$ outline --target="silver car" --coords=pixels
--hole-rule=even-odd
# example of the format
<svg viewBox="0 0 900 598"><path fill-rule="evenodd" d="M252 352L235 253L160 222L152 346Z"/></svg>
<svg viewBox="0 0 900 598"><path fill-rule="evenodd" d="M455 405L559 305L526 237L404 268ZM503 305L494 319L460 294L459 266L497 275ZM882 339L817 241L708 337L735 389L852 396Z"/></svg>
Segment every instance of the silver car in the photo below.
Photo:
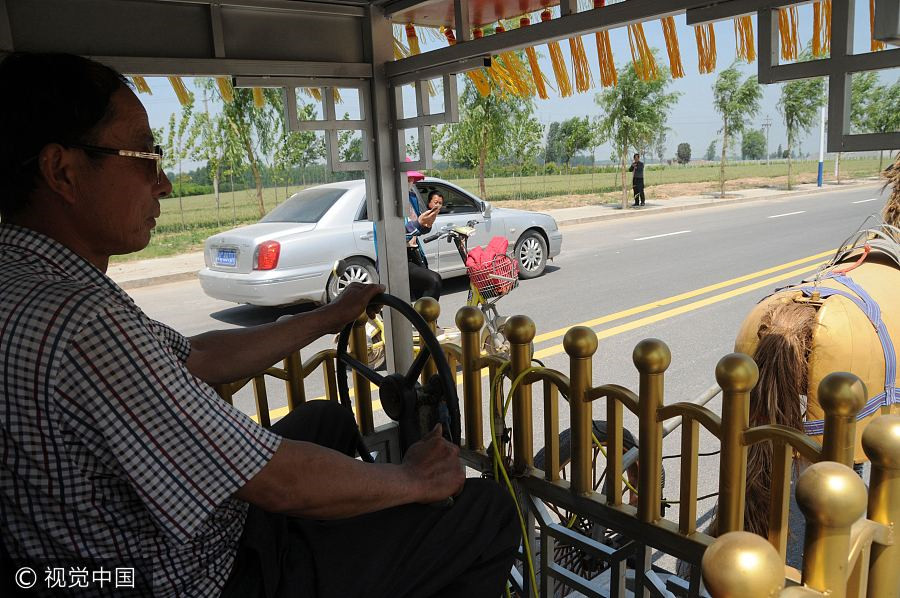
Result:
<svg viewBox="0 0 900 598"><path fill-rule="evenodd" d="M303 302L323 303L331 300L351 281L371 282L378 280L373 223L367 216L364 181L356 180L316 186L299 192L274 209L258 223L215 235L206 240L204 254L206 267L198 274L204 293L214 298L238 303L265 306L280 306ZM562 236L554 219L549 215L521 210L496 208L443 179L426 178L416 184L423 203L432 191L440 191L445 202L432 230L477 220L475 242L484 245L495 236L506 236L519 263L521 279L533 278L542 274L548 261L560 253ZM429 266L446 278L465 274L465 268L454 246L448 243L434 242L425 245ZM339 280L332 275L333 263L342 258L347 266Z"/></svg>

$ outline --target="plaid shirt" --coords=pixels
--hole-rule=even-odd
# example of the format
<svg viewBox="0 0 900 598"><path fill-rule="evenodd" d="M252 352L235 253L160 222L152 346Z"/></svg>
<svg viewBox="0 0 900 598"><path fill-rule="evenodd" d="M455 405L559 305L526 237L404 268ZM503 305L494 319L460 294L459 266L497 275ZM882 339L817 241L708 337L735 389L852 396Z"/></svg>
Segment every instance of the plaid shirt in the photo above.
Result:
<svg viewBox="0 0 900 598"><path fill-rule="evenodd" d="M149 319L111 279L61 244L28 229L0 223L0 519L3 546L14 560L67 563L81 558L133 566L138 583L144 579L144 592L156 595L218 596L231 570L248 505L231 497L272 458L281 440L220 399L209 386L192 376L184 366L191 348L188 339L163 324Z"/></svg>

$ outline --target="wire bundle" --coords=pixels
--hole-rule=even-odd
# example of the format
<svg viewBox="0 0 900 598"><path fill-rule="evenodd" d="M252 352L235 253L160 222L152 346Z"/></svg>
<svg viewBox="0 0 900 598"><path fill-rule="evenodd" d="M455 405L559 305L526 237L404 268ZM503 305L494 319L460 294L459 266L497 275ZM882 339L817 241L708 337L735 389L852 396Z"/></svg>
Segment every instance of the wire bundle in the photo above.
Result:
<svg viewBox="0 0 900 598"><path fill-rule="evenodd" d="M715 33L713 23L703 25L695 26L695 33L698 51L698 69L701 74L705 74L712 73L716 67L717 58L715 37Z"/></svg>
<svg viewBox="0 0 900 598"><path fill-rule="evenodd" d="M610 42L610 36L608 31L599 31L595 33L601 84L604 88L617 85L618 79ZM594 0L594 9L605 6L605 0Z"/></svg>
<svg viewBox="0 0 900 598"><path fill-rule="evenodd" d="M792 6L789 8L783 8L779 9L779 28L781 44L781 57L785 60L796 60L798 56L799 48L797 28L798 28L798 19L796 7Z"/></svg>
<svg viewBox="0 0 900 598"><path fill-rule="evenodd" d="M572 95L572 88L564 58L559 43L551 40L548 44L555 77L561 97L568 97ZM545 9L541 14L541 21L546 22L551 20L552 16L549 9Z"/></svg>
<svg viewBox="0 0 900 598"><path fill-rule="evenodd" d="M631 53L634 66L639 79L646 81L652 80L658 78L658 70L655 59L648 45L642 24L638 23L627 26Z"/></svg>
<svg viewBox="0 0 900 598"><path fill-rule="evenodd" d="M674 17L670 16L662 19L661 20L669 61L672 77L676 79L684 77L684 72L680 52L680 47L675 24Z"/></svg>
<svg viewBox="0 0 900 598"><path fill-rule="evenodd" d="M529 64L534 85L538 96L542 99L548 99L548 95L544 79L545 78L540 68L536 51L534 47L527 47L525 51ZM525 27L530 25L530 19L526 16L520 17L520 27Z"/></svg>
<svg viewBox="0 0 900 598"><path fill-rule="evenodd" d="M749 14L734 18L735 37L736 45L736 53L739 58L749 63L754 61L756 56L752 17Z"/></svg>

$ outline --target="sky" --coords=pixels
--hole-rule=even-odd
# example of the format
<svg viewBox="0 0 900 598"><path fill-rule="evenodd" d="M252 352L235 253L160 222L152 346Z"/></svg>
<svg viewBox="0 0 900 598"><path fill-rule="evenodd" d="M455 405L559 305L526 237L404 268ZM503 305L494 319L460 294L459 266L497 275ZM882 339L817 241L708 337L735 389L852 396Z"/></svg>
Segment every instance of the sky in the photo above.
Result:
<svg viewBox="0 0 900 598"><path fill-rule="evenodd" d="M717 74L700 75L697 66L697 51L693 28L686 25L684 15L675 16L685 77L674 81L668 89L681 94L670 114L666 125L671 129L667 139L667 156L672 157L678 144L684 142L691 144L693 159L701 158L712 140L718 138L721 123L712 103L712 88ZM535 99L536 116L546 129L551 122L564 120L573 116L598 116L602 112L594 98L600 90L594 35L587 35L582 39L596 85L590 91L567 98L553 97L547 100ZM769 151L774 152L780 144L786 146L786 131L777 108L781 84L763 85L763 98L758 115L749 119L748 127L758 129L767 117L773 122L769 134ZM170 85L164 78L147 79L153 91L153 96L142 95L141 99L148 110L152 127L167 126L170 114L180 109ZM736 58L733 24L731 20L715 23L717 54L717 72L726 69ZM860 53L869 51L869 25L868 2L856 2L854 51ZM613 54L618 68L631 59L626 28L621 28L610 31ZM660 21L650 21L643 24L649 46L658 49L659 64L668 64ZM799 38L802 46L810 41L812 34L812 4L799 7ZM815 125L800 141L801 150L817 156L819 145L819 126ZM552 70L546 45L538 47L543 72L552 80ZM745 76L756 76L757 62L749 64L739 62L739 68ZM900 74L900 68L881 72L881 82L893 82ZM352 114L359 110L349 96L344 105L336 107L339 115L348 110ZM601 161L610 158L610 147L603 145L596 150L596 158ZM440 47L426 36L421 36L422 51ZM568 42L562 41L561 46L571 70ZM739 154L740 143L738 139L731 151ZM192 79L184 79L189 88L193 87ZM758 31L754 15L754 32ZM464 87L460 80L459 89Z"/></svg>

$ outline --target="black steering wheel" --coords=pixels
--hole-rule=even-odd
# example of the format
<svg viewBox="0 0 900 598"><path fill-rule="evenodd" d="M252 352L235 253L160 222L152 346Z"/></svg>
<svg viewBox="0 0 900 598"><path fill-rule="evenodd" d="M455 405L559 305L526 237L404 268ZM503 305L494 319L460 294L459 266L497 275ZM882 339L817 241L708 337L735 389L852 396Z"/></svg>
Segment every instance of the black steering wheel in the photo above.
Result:
<svg viewBox="0 0 900 598"><path fill-rule="evenodd" d="M378 294L369 305L384 305L403 315L418 331L421 341L420 351L407 372L383 375L351 356L347 350L350 335L354 322L348 323L341 332L338 339L336 362L336 377L341 404L352 411L347 378L347 365L379 388L380 400L386 414L399 423L401 453L425 434L438 422L442 423L443 436L449 441L459 445L461 440L461 419L455 379L439 342L423 318L411 305L395 296L387 294ZM430 356L432 355L438 372L423 387L418 380Z"/></svg>

